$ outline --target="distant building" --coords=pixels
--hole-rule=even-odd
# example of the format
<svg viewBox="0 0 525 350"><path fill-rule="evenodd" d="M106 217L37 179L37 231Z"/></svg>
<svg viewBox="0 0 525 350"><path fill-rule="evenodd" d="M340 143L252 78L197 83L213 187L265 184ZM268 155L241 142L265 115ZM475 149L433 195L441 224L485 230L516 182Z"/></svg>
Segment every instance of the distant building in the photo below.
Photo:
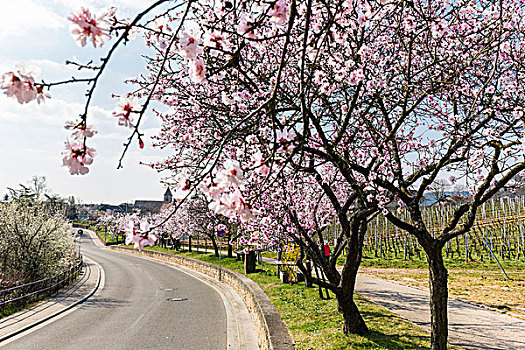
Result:
<svg viewBox="0 0 525 350"><path fill-rule="evenodd" d="M171 192L169 188L168 187L164 195L164 203L172 203L173 199L172 193Z"/></svg>
<svg viewBox="0 0 525 350"><path fill-rule="evenodd" d="M105 213L131 213L134 209L138 209L143 213L157 213L172 205L173 197L169 187L165 192L162 201L148 200L136 200L134 204L128 203L123 203L119 205L103 204L75 204L76 214L79 218L87 218L101 215Z"/></svg>
<svg viewBox="0 0 525 350"><path fill-rule="evenodd" d="M136 200L133 207L136 209L140 209L143 212L157 213L161 211L165 208L170 206L173 201L173 197L171 192L169 188L165 192L163 201L145 200Z"/></svg>

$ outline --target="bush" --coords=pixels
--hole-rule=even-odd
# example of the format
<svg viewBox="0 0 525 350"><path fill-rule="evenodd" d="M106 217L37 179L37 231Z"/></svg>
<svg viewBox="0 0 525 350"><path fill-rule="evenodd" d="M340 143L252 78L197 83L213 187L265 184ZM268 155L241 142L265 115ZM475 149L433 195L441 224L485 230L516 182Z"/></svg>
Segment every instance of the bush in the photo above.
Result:
<svg viewBox="0 0 525 350"><path fill-rule="evenodd" d="M70 226L64 218L61 208L49 203L19 199L14 201L0 203L0 287L4 288L29 282L51 276L69 267L74 263L76 258L74 241L70 233Z"/></svg>

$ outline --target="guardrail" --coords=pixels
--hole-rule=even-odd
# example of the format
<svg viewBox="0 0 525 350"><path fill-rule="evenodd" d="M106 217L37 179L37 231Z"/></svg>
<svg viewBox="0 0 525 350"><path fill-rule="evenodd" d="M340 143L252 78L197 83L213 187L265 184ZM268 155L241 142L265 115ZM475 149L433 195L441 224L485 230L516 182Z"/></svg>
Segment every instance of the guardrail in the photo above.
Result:
<svg viewBox="0 0 525 350"><path fill-rule="evenodd" d="M71 281L77 278L83 265L82 257L80 262L70 268L59 273L51 277L2 290L0 290L0 301L1 315L4 315L6 306L11 304L20 307L28 304L29 302L38 300L40 296L58 291L62 287L66 285Z"/></svg>

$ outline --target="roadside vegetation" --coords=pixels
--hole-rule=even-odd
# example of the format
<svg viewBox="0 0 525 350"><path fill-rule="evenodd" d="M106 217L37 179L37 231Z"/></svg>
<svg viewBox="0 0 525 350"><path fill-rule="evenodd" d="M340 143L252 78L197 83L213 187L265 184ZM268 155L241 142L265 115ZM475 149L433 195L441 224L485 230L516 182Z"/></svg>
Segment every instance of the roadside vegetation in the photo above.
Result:
<svg viewBox="0 0 525 350"><path fill-rule="evenodd" d="M49 199L41 199L36 193L24 186L23 190L17 191L13 190L9 200L0 203L0 288L4 289L52 276L74 265L77 261L77 257L74 240L70 233L70 226L65 217L65 206L57 200Z"/></svg>

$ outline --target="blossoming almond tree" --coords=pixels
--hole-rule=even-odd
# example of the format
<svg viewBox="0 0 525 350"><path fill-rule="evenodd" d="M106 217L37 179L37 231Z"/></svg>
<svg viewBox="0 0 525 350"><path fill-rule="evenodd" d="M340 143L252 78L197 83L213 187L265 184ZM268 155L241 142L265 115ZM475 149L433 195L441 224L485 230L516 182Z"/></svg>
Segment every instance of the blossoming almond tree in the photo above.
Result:
<svg viewBox="0 0 525 350"><path fill-rule="evenodd" d="M157 112L163 123L155 145L174 149L172 157L152 165L154 169L173 172L181 202L198 189L204 193L215 212L248 225L273 205L263 195L277 193L278 182L288 179L295 189L280 193L288 196L301 189L301 174L325 197L342 227L348 255L359 258L359 239L367 219L378 209L398 226L414 234L427 253L430 275L433 350L447 348L446 273L440 251L446 241L468 231L475 217L476 209L523 169L523 85L524 49L523 4L513 0L450 0L424 1L356 0L334 1L296 0L221 2L203 1L169 2L160 0L131 20L117 19L113 10L107 16L108 31L100 26L101 20L83 11L84 20L75 22L84 29L73 32L83 42L82 36L98 47L108 34L118 36L99 66L77 64L81 68L94 70L96 75L84 81L91 84L78 128L86 128L87 112L95 86L117 47L141 29L154 54L145 63L151 74L132 80L136 87L127 97L141 99L141 105L115 114L133 128L123 153L135 138L141 144L140 123L151 101L165 105L167 112ZM419 202L428 187L444 176L468 183L474 196L470 204L462 206L440 235L433 237L421 218ZM2 90L22 103L34 98L29 87L34 85L25 72L4 75ZM302 208L304 219L290 206L285 210L304 243L317 230L304 218L316 216L316 206ZM77 162L64 162L78 173L83 174L90 158L84 134L83 149L71 155ZM348 262L339 278L351 282L359 261ZM396 216L392 202L409 210L412 220L406 223ZM345 318L345 332L363 332L363 328ZM346 293L338 301L349 306ZM42 89L54 86L43 83L35 85ZM286 203L286 197L274 196L277 201Z"/></svg>
<svg viewBox="0 0 525 350"><path fill-rule="evenodd" d="M396 198L400 208L407 208L411 218L407 221L390 209L385 212L387 218L400 228L414 235L426 253L429 266L431 299L430 304L432 323L432 347L445 350L447 338L447 271L443 263L442 249L449 240L466 233L472 228L478 208L507 184L516 175L525 169L523 149L524 123L523 113L524 97L522 93L525 59L522 3L510 1L464 2L450 3L414 3L392 20L399 22L398 31L389 38L391 51L402 52L400 60L385 63L385 57L367 56L367 62L381 70L386 79L400 82L375 91L370 96L372 107L367 115L366 130L371 134L378 152L377 161L381 166L376 172L363 169L362 174L373 178L373 188L387 190L391 198ZM467 186L472 196L470 202L460 206L439 232L432 232L425 222L420 204L426 190L448 176L452 183L461 179Z"/></svg>
<svg viewBox="0 0 525 350"><path fill-rule="evenodd" d="M330 164L314 166L310 164L304 166L302 171L297 171L297 167L290 167L281 171L271 190L260 194L254 205L254 209L258 214L258 219L243 226L246 233L243 238L248 244L261 243L278 251L282 250L284 242L289 242L300 248L301 253L297 264L309 285L313 283L332 292L338 301L338 310L342 313L344 321L344 333L365 334L368 329L353 299L356 279L362 256L362 249L368 221L379 212L376 204L360 197ZM330 256L325 255L325 245L332 245ZM345 251L342 269L337 265L341 263L340 258ZM339 228L335 233L334 226Z"/></svg>

